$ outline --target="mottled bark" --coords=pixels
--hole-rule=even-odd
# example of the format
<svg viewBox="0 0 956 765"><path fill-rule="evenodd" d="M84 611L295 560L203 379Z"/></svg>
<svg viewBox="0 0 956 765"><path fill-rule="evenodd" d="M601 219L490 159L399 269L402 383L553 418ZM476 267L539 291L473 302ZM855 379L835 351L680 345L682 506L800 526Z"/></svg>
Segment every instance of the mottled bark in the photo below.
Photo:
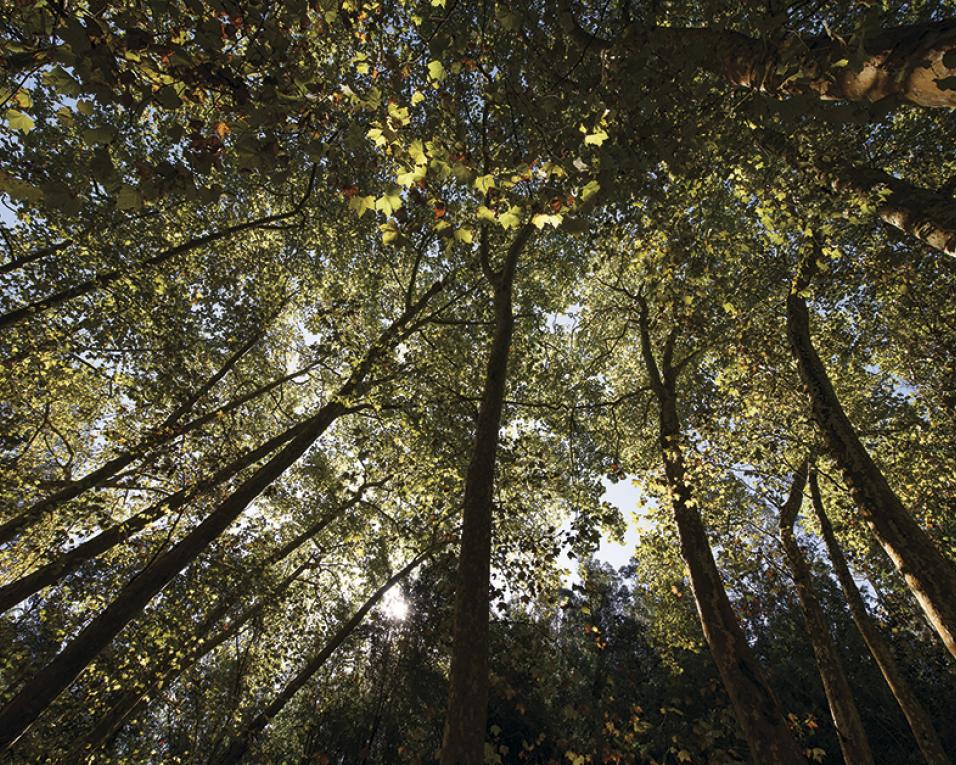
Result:
<svg viewBox="0 0 956 765"><path fill-rule="evenodd" d="M282 690L267 706L244 725L242 729L230 742L221 756L212 759L213 765L234 765L242 760L255 738L284 707L288 702L317 672L363 620L367 614L395 584L406 576L419 565L427 557L428 552L418 556L379 587L348 621L343 624L325 644L285 686Z"/></svg>
<svg viewBox="0 0 956 765"><path fill-rule="evenodd" d="M914 238L932 248L951 256L956 256L956 198L916 186L878 169L835 162L819 162L816 170L836 191L849 191L860 194L869 194L885 188L887 193L877 206L877 214L885 224Z"/></svg>
<svg viewBox="0 0 956 765"><path fill-rule="evenodd" d="M677 411L676 383L679 370L672 363L677 333L672 330L665 344L659 368L652 348L647 306L641 297L639 320L641 339L641 350L652 388L659 405L659 442L680 542L681 553L686 565L704 635L750 750L750 757L753 764L798 765L806 762L792 733L777 700L748 644L725 591L701 517L695 507L683 460L680 423Z"/></svg>
<svg viewBox="0 0 956 765"><path fill-rule="evenodd" d="M956 51L956 19L945 20L886 29L863 39L862 51L858 51L853 42L848 44L825 35L810 37L789 36L782 44L754 38L732 31L709 29L656 28L649 32L648 39L676 56L683 49L694 47L699 54L692 57L695 62L736 86L781 96L803 94L815 95L822 99L856 102L875 102L890 98L926 108L956 108L956 90L948 80L956 76L956 68L947 55Z"/></svg>
<svg viewBox="0 0 956 765"><path fill-rule="evenodd" d="M457 579L448 702L440 761L442 765L483 765L488 689L488 638L492 504L495 467L507 373L508 358L514 327L512 299L513 281L518 258L533 230L528 223L517 234L499 271L493 271L488 260L487 231L483 230L481 246L483 268L493 288L494 328L487 364L482 397L476 424L475 439L465 483L463 506L463 522Z"/></svg>
<svg viewBox="0 0 956 765"><path fill-rule="evenodd" d="M616 41L604 40L583 29L575 19L568 0L559 1L559 14L563 25L586 51L617 51L622 67L628 66L627 49L651 45L660 55L712 72L733 85L778 96L813 95L821 99L871 103L891 99L927 108L956 108L956 67L952 55L956 48L956 19L946 19L885 29L863 38L861 47L852 39L847 42L826 35L802 36L792 34L780 41L752 37L732 30L667 26L643 27L633 23Z"/></svg>
<svg viewBox="0 0 956 765"><path fill-rule="evenodd" d="M831 456L840 468L856 505L877 539L901 574L948 650L956 658L956 569L939 551L926 533L907 512L862 443L844 411L821 360L812 344L809 311L801 293L808 285L815 264L811 258L804 263L787 300L787 329L790 346L809 397L813 416L824 435Z"/></svg>
<svg viewBox="0 0 956 765"><path fill-rule="evenodd" d="M303 422L301 431L279 452L244 481L201 523L124 587L110 605L98 615L13 697L0 712L0 753L9 749L49 705L143 609L177 574L193 561L230 525L254 499L301 457L337 418L349 410L342 402L362 392L368 374L381 356L404 336L406 328L444 285L440 280L382 332L344 384L316 414Z"/></svg>
<svg viewBox="0 0 956 765"><path fill-rule="evenodd" d="M815 469L811 468L809 480L812 503L833 568L845 596L853 621L909 724L920 751L928 765L950 765L950 760L944 750L931 718L923 707L897 661L892 648L869 613L834 533L824 508Z"/></svg>
<svg viewBox="0 0 956 765"><path fill-rule="evenodd" d="M808 464L806 462L796 471L789 495L780 512L779 529L786 560L793 579L805 621L806 633L811 644L844 760L847 765L873 765L873 757L843 665L831 636L828 623L814 589L811 569L795 537L793 526L801 508L807 477Z"/></svg>

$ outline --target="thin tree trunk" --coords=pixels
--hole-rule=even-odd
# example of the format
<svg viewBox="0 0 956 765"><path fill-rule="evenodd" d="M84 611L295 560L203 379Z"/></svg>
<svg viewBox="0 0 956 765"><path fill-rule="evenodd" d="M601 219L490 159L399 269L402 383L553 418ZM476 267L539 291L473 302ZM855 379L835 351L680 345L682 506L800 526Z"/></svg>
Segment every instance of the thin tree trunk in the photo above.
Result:
<svg viewBox="0 0 956 765"><path fill-rule="evenodd" d="M193 239L163 251L133 266L135 270L156 266L177 256L245 231L268 225L300 213L313 190L318 165L313 164L307 189L301 200L290 209L284 212L262 217L227 227ZM14 326L30 318L62 305L74 299L106 287L128 275L129 269L114 269L97 275L79 284L0 315L0 330Z"/></svg>
<svg viewBox="0 0 956 765"><path fill-rule="evenodd" d="M525 224L512 242L500 271L494 272L489 261L487 229L482 229L480 246L482 267L493 288L494 328L487 363L482 397L476 424L475 439L465 483L463 503L463 521L457 577L448 703L440 759L441 765L479 765L483 764L488 692L488 640L491 537L493 521L492 500L496 459L507 374L508 359L514 328L512 297L514 276L518 258L532 234L531 224Z"/></svg>
<svg viewBox="0 0 956 765"><path fill-rule="evenodd" d="M811 467L809 480L812 503L833 568L843 590L853 620L895 699L908 722L920 751L928 765L950 765L950 759L946 754L929 715L923 707L902 670L897 663L892 648L868 612L824 509L815 468Z"/></svg>
<svg viewBox="0 0 956 765"><path fill-rule="evenodd" d="M383 353L404 337L406 327L444 285L440 280L382 332L348 379L326 405L302 424L302 429L293 440L248 478L201 523L147 569L128 583L109 606L92 620L53 660L30 680L0 711L0 753L7 751L53 701L142 610L182 569L194 560L223 532L262 491L294 464L337 418L349 411L342 402L362 392L367 375Z"/></svg>
<svg viewBox="0 0 956 765"><path fill-rule="evenodd" d="M639 296L641 349L653 391L659 403L660 447L679 537L682 556L686 564L703 632L749 748L751 761L756 765L802 765L806 762L786 721L778 702L749 646L728 598L688 482L682 452L680 424L677 411L676 382L679 370L671 366L677 329L670 333L663 351L661 368L657 365L651 345L647 305L643 298Z"/></svg>
<svg viewBox="0 0 956 765"><path fill-rule="evenodd" d="M803 264L787 299L787 333L800 375L808 393L814 418L824 435L832 457L840 468L857 506L870 528L901 574L948 650L956 658L956 569L936 548L929 537L907 512L860 440L842 407L823 364L812 344L807 304L800 293L808 287L815 264L811 258Z"/></svg>
<svg viewBox="0 0 956 765"><path fill-rule="evenodd" d="M260 712L253 717L231 741L221 756L212 761L217 765L234 765L243 758L256 737L283 708L286 704L316 673L334 652L351 634L369 612L394 585L422 563L431 552L430 550L417 556L409 563L380 586L349 620L343 624L325 644L287 684L277 696Z"/></svg>
<svg viewBox="0 0 956 765"><path fill-rule="evenodd" d="M779 528L781 541L789 569L792 575L805 621L806 632L811 644L844 760L847 765L873 765L874 760L858 710L836 646L832 640L828 623L814 589L810 567L795 537L793 526L801 508L807 477L808 463L804 462L795 474L789 495L780 512Z"/></svg>
<svg viewBox="0 0 956 765"><path fill-rule="evenodd" d="M140 712L164 689L169 687L187 670L240 631L242 627L276 601L298 577L314 563L306 559L265 596L260 598L224 625L223 629L212 638L206 636L235 602L235 598L230 598L218 604L194 634L199 636L187 649L182 657L177 657L174 652L167 653L163 665L154 667L154 672L143 684L122 693L99 720L94 727L71 751L62 761L61 765L77 765L89 761L96 751L118 733L127 722Z"/></svg>
<svg viewBox="0 0 956 765"><path fill-rule="evenodd" d="M0 588L0 614L46 587L52 585L78 568L84 563L127 541L135 534L161 517L184 506L201 494L225 482L246 468L256 463L293 438L301 428L301 424L297 424L233 461L206 479L202 479L194 486L182 489L126 520L107 529L32 572Z"/></svg>
<svg viewBox="0 0 956 765"><path fill-rule="evenodd" d="M35 503L17 516L0 525L0 545L8 543L24 529L66 502L101 484L144 455L150 450L183 434L184 430L174 430L176 423L232 369L238 361L256 345L261 338L261 333L257 332L227 359L225 363L196 390L192 393L158 425L154 427L138 446L120 454L84 476L70 483L55 493ZM190 423L192 429L197 426Z"/></svg>

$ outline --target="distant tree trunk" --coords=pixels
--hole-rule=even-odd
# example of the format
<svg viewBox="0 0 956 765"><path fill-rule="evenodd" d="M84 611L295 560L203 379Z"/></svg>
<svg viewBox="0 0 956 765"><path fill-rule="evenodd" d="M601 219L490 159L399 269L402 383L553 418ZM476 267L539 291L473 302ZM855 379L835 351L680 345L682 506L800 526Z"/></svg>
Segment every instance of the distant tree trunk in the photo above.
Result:
<svg viewBox="0 0 956 765"><path fill-rule="evenodd" d="M641 349L653 391L658 401L660 425L660 447L679 537L682 556L686 564L702 628L719 673L749 747L751 761L756 765L802 765L806 762L794 737L787 724L781 708L748 644L727 596L700 515L695 508L683 461L680 424L677 411L676 382L679 371L672 366L672 356L677 333L672 331L667 340L659 369L652 350L646 301L639 297Z"/></svg>
<svg viewBox="0 0 956 765"><path fill-rule="evenodd" d="M853 620L892 693L909 724L921 753L929 765L950 765L950 760L946 754L929 715L923 707L895 659L893 650L868 612L824 509L815 468L811 467L809 480L812 503L833 568L843 590Z"/></svg>
<svg viewBox="0 0 956 765"><path fill-rule="evenodd" d="M248 478L203 521L173 547L127 584L108 607L98 615L45 667L30 680L0 711L0 753L7 751L47 707L142 610L179 572L198 557L242 512L256 497L296 462L336 419L349 411L342 402L362 392L366 377L383 353L405 336L405 329L444 285L440 280L382 332L348 379L320 410L302 424L302 429L292 441Z"/></svg>
<svg viewBox="0 0 956 765"><path fill-rule="evenodd" d="M455 601L455 612L447 710L440 760L441 765L483 765L488 689L488 634L493 485L509 353L514 325L512 299L513 283L518 257L531 235L531 226L527 223L516 236L510 247L500 271L494 272L489 262L487 231L482 229L480 249L483 269L493 288L494 329L486 370L483 393L476 424L475 439L465 484L463 504L463 522Z"/></svg>
<svg viewBox="0 0 956 765"><path fill-rule="evenodd" d="M0 614L73 572L84 563L101 555L116 546L129 541L132 536L161 517L184 506L201 494L225 482L246 468L258 462L294 437L301 429L301 424L297 424L238 458L194 486L182 489L122 522L110 527L30 573L0 588Z"/></svg>
<svg viewBox="0 0 956 765"><path fill-rule="evenodd" d="M229 610L235 599L231 598L217 605L203 621L196 633L200 638L188 646L184 656L178 658L175 653L165 656L163 665L154 667L155 672L144 682L121 693L111 704L107 712L97 722L91 731L76 744L60 765L80 765L91 760L99 747L104 745L122 729L125 724L137 714L147 708L149 702L178 679L184 672L236 634L250 621L281 597L298 576L310 567L311 562L307 560L301 563L274 588L269 592L268 597L262 597L228 621L218 633L211 637L207 635Z"/></svg>
<svg viewBox="0 0 956 765"><path fill-rule="evenodd" d="M809 463L805 462L796 472L788 498L781 509L779 525L781 541L805 620L806 632L812 647L834 725L846 765L873 765L873 757L854 698L835 644L831 637L827 620L814 590L811 570L794 534L793 526L801 508Z"/></svg>
<svg viewBox="0 0 956 765"><path fill-rule="evenodd" d="M860 440L842 407L823 364L812 344L807 304L800 293L808 287L815 264L811 258L805 261L787 299L787 328L790 345L810 400L813 416L824 435L831 455L841 470L857 506L876 537L900 572L949 652L956 658L956 569L936 548L926 533L909 515Z"/></svg>
<svg viewBox="0 0 956 765"><path fill-rule="evenodd" d="M348 621L343 624L325 644L287 684L277 696L261 711L245 724L240 732L232 739L221 756L212 759L213 765L234 765L242 760L255 738L284 707L288 702L315 674L342 643L348 638L369 612L394 585L422 563L429 553L427 552L418 556L379 587Z"/></svg>

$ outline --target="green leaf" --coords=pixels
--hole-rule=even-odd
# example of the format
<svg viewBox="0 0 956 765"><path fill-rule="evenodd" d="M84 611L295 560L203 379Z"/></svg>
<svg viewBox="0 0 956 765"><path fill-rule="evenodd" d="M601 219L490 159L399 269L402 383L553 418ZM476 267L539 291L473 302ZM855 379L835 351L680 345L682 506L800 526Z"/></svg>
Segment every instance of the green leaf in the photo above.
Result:
<svg viewBox="0 0 956 765"><path fill-rule="evenodd" d="M439 82L445 78L446 74L443 64L439 61L433 60L427 66L429 78L434 81Z"/></svg>
<svg viewBox="0 0 956 765"><path fill-rule="evenodd" d="M600 183L596 180L592 180L583 187L580 192L580 202L586 202L601 190Z"/></svg>
<svg viewBox="0 0 956 765"><path fill-rule="evenodd" d="M489 174L489 175L480 176L474 181L474 185L477 190L482 193L487 193L490 189L496 186L494 176Z"/></svg>
<svg viewBox="0 0 956 765"><path fill-rule="evenodd" d="M124 183L120 188L117 197L117 207L121 210L138 210L143 208L143 201L142 196L137 189Z"/></svg>
<svg viewBox="0 0 956 765"><path fill-rule="evenodd" d="M14 130L18 130L27 135L34 128L35 124L33 119L26 114L15 109L8 109L5 113L5 119L10 128Z"/></svg>
<svg viewBox="0 0 956 765"><path fill-rule="evenodd" d="M392 214L402 207L403 201L397 190L385 194L376 200L375 207L376 211L382 212L387 216Z"/></svg>
<svg viewBox="0 0 956 765"><path fill-rule="evenodd" d="M548 214L540 213L533 216L531 222L536 228L540 230L546 225L550 225L555 228L559 226L564 216L560 214Z"/></svg>
<svg viewBox="0 0 956 765"><path fill-rule="evenodd" d="M364 196L360 196L356 194L349 199L349 208L357 212L359 218L361 218L367 210L374 209L376 200L373 195Z"/></svg>

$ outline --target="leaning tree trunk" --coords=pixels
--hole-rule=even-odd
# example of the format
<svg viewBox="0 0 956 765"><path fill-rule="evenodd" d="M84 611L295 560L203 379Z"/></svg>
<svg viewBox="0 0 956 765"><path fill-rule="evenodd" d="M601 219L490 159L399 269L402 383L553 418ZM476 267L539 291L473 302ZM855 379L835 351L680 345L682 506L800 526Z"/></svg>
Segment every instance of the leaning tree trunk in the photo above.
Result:
<svg viewBox="0 0 956 765"><path fill-rule="evenodd" d="M956 658L956 569L937 549L929 537L907 512L862 443L844 411L811 340L808 307L800 293L808 287L814 264L811 260L803 265L787 300L787 329L790 345L810 400L813 416L824 435L832 457L840 468L857 506L879 542L901 574L948 650Z"/></svg>
<svg viewBox="0 0 956 765"><path fill-rule="evenodd" d="M825 35L803 38L795 35L778 44L727 30L660 27L650 31L648 40L675 54L691 48L694 62L738 87L752 89L775 95L814 95L824 100L838 100L867 103L890 99L928 108L956 108L956 91L943 81L956 76L956 64L952 64L952 54L956 49L956 18L886 29L863 39L862 49Z"/></svg>
<svg viewBox="0 0 956 765"><path fill-rule="evenodd" d="M748 644L725 591L702 520L695 506L683 461L680 424L677 412L676 387L677 372L671 364L676 331L671 333L665 347L660 370L652 352L646 301L640 299L640 322L641 348L653 391L659 403L659 442L680 542L681 553L686 565L704 635L749 747L751 761L756 765L804 765L806 761L787 723L777 700Z"/></svg>
<svg viewBox="0 0 956 765"><path fill-rule="evenodd" d="M795 473L789 496L781 509L779 525L781 541L805 620L806 632L811 644L844 760L847 765L873 765L874 760L852 692L836 647L831 637L827 620L814 590L811 571L806 558L796 540L793 527L802 504L809 463L805 462Z"/></svg>
<svg viewBox="0 0 956 765"><path fill-rule="evenodd" d="M325 644L289 682L267 706L246 723L226 747L222 755L210 759L214 765L234 765L242 760L255 738L284 707L288 702L318 671L341 644L348 638L369 612L394 585L422 563L430 551L419 555L380 586L349 620L342 625Z"/></svg>
<svg viewBox="0 0 956 765"><path fill-rule="evenodd" d="M98 534L20 578L0 588L0 614L45 588L57 582L87 562L128 541L137 533L160 518L186 505L200 495L220 485L250 466L258 462L292 439L302 429L300 423L289 428L258 447L249 451L193 486L184 488L144 509L135 515L102 531Z"/></svg>
<svg viewBox="0 0 956 765"><path fill-rule="evenodd" d="M893 695L909 724L921 753L928 765L950 765L950 760L944 750L931 718L920 702L905 675L897 663L892 648L880 631L879 627L870 616L825 512L815 469L811 468L809 481L812 503L831 562L844 594L854 622Z"/></svg>
<svg viewBox="0 0 956 765"><path fill-rule="evenodd" d="M407 334L406 328L445 284L439 280L416 302L382 332L342 386L318 412L303 423L302 429L294 439L246 480L203 521L173 547L127 584L108 607L99 614L12 698L0 712L0 753L7 751L53 701L112 641L175 576L198 557L243 511L250 503L299 459L336 419L349 411L343 402L363 391L368 374L383 354Z"/></svg>
<svg viewBox="0 0 956 765"><path fill-rule="evenodd" d="M586 52L620 51L619 59L625 72L629 62L627 49L652 47L660 56L714 73L736 87L755 90L777 96L808 95L823 99L858 102L899 101L927 108L956 108L956 89L950 86L956 74L956 19L945 19L885 29L863 38L860 45L827 35L805 36L791 35L780 42L719 28L632 25L616 40L605 40L583 29L573 15L570 0L559 0L560 23Z"/></svg>
<svg viewBox="0 0 956 765"><path fill-rule="evenodd" d="M440 759L441 765L479 765L483 764L488 692L488 639L491 537L492 527L492 495L501 416L505 390L508 360L514 325L512 298L513 282L518 257L533 231L529 223L519 233L510 247L501 270L494 273L488 260L487 230L482 230L481 255L483 268L493 287L494 329L486 370L484 389L477 420L474 444L465 484L463 504L463 520L455 602L455 611L447 711Z"/></svg>
<svg viewBox="0 0 956 765"><path fill-rule="evenodd" d="M781 134L768 130L761 130L758 135L761 146L796 168L807 172L818 178L821 183L837 192L847 192L874 197L876 192L885 190L876 204L876 213L885 225L911 237L934 249L951 256L956 256L956 200L952 195L918 186L875 167L853 164L840 158L819 158L808 161L801 157L794 144Z"/></svg>

